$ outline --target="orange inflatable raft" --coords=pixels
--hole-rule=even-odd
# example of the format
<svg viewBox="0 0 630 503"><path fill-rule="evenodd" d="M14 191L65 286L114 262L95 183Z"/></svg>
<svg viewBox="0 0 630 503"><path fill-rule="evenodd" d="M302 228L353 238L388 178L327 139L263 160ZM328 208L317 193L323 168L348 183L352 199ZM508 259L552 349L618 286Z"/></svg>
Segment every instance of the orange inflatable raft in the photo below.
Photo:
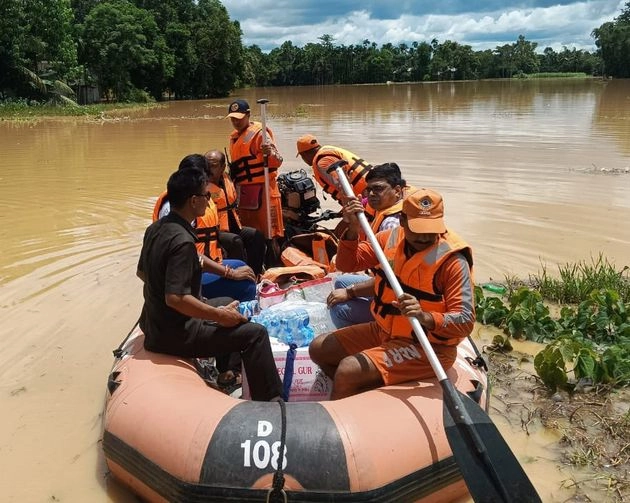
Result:
<svg viewBox="0 0 630 503"><path fill-rule="evenodd" d="M234 398L208 387L189 360L148 352L143 347L144 336L137 326L122 346L109 377L102 443L108 467L113 475L145 500L177 502L266 502L280 468L284 501L327 502L441 502L466 501L469 495L444 433L442 391L438 381L414 382L380 388L337 401L289 402L283 408L277 402L256 402ZM471 342L465 340L459 347L457 361L447 374L457 388L487 408L487 376ZM283 466L277 467L283 433L285 442Z"/></svg>

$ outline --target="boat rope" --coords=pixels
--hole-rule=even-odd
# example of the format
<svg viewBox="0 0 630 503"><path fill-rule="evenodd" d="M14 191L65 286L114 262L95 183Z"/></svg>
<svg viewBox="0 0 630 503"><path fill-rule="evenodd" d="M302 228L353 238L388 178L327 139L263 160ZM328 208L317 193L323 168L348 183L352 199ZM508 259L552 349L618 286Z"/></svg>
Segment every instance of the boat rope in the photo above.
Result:
<svg viewBox="0 0 630 503"><path fill-rule="evenodd" d="M122 357L123 353L123 348L136 327L139 323L140 319L140 317L134 324L131 329L127 335L121 343L118 348L112 351L114 356L114 357L118 359Z"/></svg>
<svg viewBox="0 0 630 503"><path fill-rule="evenodd" d="M485 359L482 355L474 342L470 336L468 336L468 339L473 348L474 351L477 356L475 359L468 357L466 359L472 366L476 367L488 372L488 367L487 363Z"/></svg>
<svg viewBox="0 0 630 503"><path fill-rule="evenodd" d="M286 439L286 406L284 401L281 397L276 399L280 407L281 411L281 433L279 453L278 466L273 478L272 488L269 491L266 499L267 503L287 503L287 496L284 487L285 480L283 472L283 467L285 459L284 455Z"/></svg>

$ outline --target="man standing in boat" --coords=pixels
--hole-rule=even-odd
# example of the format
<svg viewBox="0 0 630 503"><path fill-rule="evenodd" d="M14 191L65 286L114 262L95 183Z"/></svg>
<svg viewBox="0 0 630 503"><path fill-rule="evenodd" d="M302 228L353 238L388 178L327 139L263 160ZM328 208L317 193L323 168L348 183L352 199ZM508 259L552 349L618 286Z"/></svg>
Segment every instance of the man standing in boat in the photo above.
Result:
<svg viewBox="0 0 630 503"><path fill-rule="evenodd" d="M250 108L248 102L242 99L237 99L229 105L227 117L230 119L234 129L230 136L230 175L238 191L238 211L242 225L255 228L263 232L270 245L279 249L279 240L284 239L284 226L281 202L281 196L277 183L278 169L284 161L274 143L273 132L267 126L265 135L268 142L263 142L262 124L250 120ZM265 188L265 168L268 172L267 180L270 187Z"/></svg>
<svg viewBox="0 0 630 503"><path fill-rule="evenodd" d="M337 255L337 269L344 271L357 271L373 268L375 272L374 296L371 306L375 321L343 328L330 334L318 336L310 345L310 356L334 382L331 398L338 399L380 386L434 377L434 372L421 347L413 338L413 331L408 317L415 317L420 321L444 369L450 368L456 359L457 345L472 332L475 320L471 248L453 232L447 230L443 217L444 207L441 195L429 189L421 189L406 196L403 201L400 226L377 234L377 238L405 293L397 299L380 266L377 256L368 241L359 241L359 221L356 214L364 211L361 202L354 197L344 204L343 217L349 226L339 245Z"/></svg>
<svg viewBox="0 0 630 503"><path fill-rule="evenodd" d="M217 264L207 257L197 253L195 232L190 223L205 213L210 196L210 184L206 173L196 169L182 169L172 174L168 181L167 189L171 210L169 214L150 225L145 232L137 273L143 284L144 303L139 324L145 335L144 345L147 350L188 358L205 358L237 352L241 354L244 367L250 377L252 399L261 401L272 400L282 395L282 385L278 375L266 329L261 325L249 322L237 309L238 302L224 297L203 302L200 297L202 271L216 270Z"/></svg>

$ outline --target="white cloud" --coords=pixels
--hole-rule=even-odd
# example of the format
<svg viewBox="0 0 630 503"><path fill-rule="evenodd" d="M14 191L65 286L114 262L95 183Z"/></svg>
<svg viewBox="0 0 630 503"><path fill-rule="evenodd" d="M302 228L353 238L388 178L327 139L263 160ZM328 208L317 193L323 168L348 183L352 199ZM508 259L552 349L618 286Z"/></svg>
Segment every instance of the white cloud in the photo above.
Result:
<svg viewBox="0 0 630 503"><path fill-rule="evenodd" d="M400 9L407 9L395 19L379 19L376 13L383 10L378 1L352 2L325 0L314 1L272 0L229 0L223 2L232 19L240 21L245 46L255 44L268 51L288 40L300 47L308 43L316 43L323 34L332 35L337 44L349 45L360 44L367 39L379 46L388 42L393 44L430 41L434 38L441 42L448 40L472 46L474 50L492 49L498 45L515 42L520 34L529 41L538 42L539 51L549 46L559 51L563 46L580 49L595 50L594 41L590 35L593 29L617 16L625 4L625 0L592 0L566 3L547 7L514 8L515 2L505 2L506 8L488 12L486 2L461 2L460 13L444 14L436 9L431 13L425 2L401 2ZM471 13L477 3L484 8ZM452 8L458 2L449 2L447 7ZM364 9L356 10L356 5L364 5Z"/></svg>

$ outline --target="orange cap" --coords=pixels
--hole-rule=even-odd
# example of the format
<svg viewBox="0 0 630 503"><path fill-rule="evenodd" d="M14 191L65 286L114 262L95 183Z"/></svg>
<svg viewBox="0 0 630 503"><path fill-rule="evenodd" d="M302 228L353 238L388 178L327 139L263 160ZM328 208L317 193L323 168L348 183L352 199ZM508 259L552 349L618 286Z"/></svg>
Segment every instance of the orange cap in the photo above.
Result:
<svg viewBox="0 0 630 503"><path fill-rule="evenodd" d="M302 153L320 146L320 145L316 137L311 134L306 134L297 139L297 152L296 157Z"/></svg>
<svg viewBox="0 0 630 503"><path fill-rule="evenodd" d="M438 193L429 189L420 189L404 197L402 212L407 216L407 225L410 230L415 233L432 233L441 234L447 231L443 218L444 214L444 206L442 196Z"/></svg>

